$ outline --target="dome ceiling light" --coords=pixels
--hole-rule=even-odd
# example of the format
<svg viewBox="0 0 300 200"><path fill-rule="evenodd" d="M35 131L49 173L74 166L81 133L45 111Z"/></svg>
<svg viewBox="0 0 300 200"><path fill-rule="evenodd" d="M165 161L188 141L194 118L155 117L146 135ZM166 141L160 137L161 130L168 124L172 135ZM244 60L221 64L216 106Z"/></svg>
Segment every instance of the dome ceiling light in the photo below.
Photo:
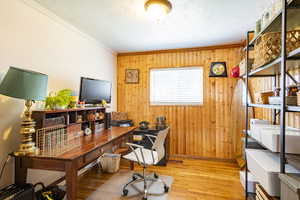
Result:
<svg viewBox="0 0 300 200"><path fill-rule="evenodd" d="M153 17L158 20L162 19L165 16L172 10L172 4L167 0L149 0L145 3L144 7L147 13L152 17Z"/></svg>

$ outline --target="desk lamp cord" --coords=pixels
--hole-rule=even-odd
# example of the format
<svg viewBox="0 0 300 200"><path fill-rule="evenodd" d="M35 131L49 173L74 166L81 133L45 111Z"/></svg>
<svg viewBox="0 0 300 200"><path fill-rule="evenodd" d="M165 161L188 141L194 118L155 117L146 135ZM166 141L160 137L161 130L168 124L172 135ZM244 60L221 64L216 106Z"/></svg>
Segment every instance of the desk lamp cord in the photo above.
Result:
<svg viewBox="0 0 300 200"><path fill-rule="evenodd" d="M10 155L7 155L6 159L1 169L0 174L0 181L4 172L4 170L11 157Z"/></svg>

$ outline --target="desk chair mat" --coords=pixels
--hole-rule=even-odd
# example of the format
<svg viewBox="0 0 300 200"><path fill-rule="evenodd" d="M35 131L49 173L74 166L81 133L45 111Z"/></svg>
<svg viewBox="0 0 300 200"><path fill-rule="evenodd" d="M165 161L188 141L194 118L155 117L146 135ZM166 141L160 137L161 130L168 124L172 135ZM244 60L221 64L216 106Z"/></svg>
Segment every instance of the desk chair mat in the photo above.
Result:
<svg viewBox="0 0 300 200"><path fill-rule="evenodd" d="M117 173L110 178L106 183L102 185L87 198L87 200L141 200L143 195L138 193L135 188L134 188L130 186L128 188L129 191L128 196L124 197L122 195L122 189L124 185L125 184L130 181L134 172L122 169ZM156 183L149 184L152 186L148 189L150 193L162 193L164 188L162 184L158 182L154 182ZM169 200L168 197L168 193L165 194L160 196L150 196L149 195L148 200ZM160 178L165 181L168 186L170 187L170 192L171 190L171 185L173 182L173 177L160 175ZM142 191L143 187L143 183L137 183L136 186Z"/></svg>

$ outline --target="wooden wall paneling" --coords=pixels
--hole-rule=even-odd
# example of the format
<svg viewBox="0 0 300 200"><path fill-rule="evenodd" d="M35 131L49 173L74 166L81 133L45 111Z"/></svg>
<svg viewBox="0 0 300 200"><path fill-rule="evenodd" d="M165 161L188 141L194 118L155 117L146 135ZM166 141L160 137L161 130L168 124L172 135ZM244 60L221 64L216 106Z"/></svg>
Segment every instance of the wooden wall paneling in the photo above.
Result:
<svg viewBox="0 0 300 200"><path fill-rule="evenodd" d="M135 124L143 120L147 120L154 124L156 116L166 115L168 123L171 127L170 138L170 151L171 155L183 155L201 157L227 159L231 159L235 158L234 143L231 129L229 124L233 123L230 117L230 105L233 93L233 89L238 79L230 78L208 78L209 73L210 63L214 61L226 61L228 73L229 74L232 67L236 66L240 61L240 47L234 47L225 49L211 49L194 51L180 52L162 52L132 55L118 55L118 110L128 112L130 118L134 120ZM178 67L183 66L202 66L204 71L204 104L201 106L150 106L149 99L149 73L151 68ZM140 70L140 84L125 84L125 69L136 68Z"/></svg>

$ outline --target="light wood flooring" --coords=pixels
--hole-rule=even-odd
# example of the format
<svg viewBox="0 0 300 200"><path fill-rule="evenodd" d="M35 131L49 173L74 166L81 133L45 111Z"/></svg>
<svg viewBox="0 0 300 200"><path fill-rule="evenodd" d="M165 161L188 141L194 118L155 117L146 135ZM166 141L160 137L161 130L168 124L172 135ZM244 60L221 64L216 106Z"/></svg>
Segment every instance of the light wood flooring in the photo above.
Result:
<svg viewBox="0 0 300 200"><path fill-rule="evenodd" d="M169 199L174 200L244 200L244 192L239 180L239 169L237 164L231 163L211 161L197 160L185 159L181 162L175 162L173 161L169 162L167 167L150 167L148 171L156 171L158 174L172 176L174 179L171 190L169 193ZM79 199L85 199L94 191L108 180L113 175L98 173L96 167L79 178L79 191L78 195ZM122 164L121 168L127 168L127 165ZM140 167L136 167L136 171L140 171ZM115 192L120 193L120 190Z"/></svg>

